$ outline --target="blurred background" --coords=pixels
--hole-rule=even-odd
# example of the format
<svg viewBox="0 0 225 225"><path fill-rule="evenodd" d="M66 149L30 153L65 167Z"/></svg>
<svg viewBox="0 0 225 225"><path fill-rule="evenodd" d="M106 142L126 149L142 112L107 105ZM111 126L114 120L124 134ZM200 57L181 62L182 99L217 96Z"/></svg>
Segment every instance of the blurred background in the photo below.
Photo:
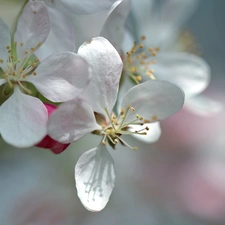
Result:
<svg viewBox="0 0 225 225"><path fill-rule="evenodd" d="M187 225L191 224L202 225L225 225L225 109L209 117L201 117L184 109L161 123L162 135L157 144L147 145L130 138L129 143L138 146L138 151L133 151L120 147L111 153L115 161L117 174L116 185L109 202L104 210L98 213L92 213L85 210L77 197L74 182L74 166L79 156L85 151L96 146L98 142L95 137L90 135L76 143L72 144L66 151L59 155L55 155L48 150L34 147L27 149L16 149L0 141L0 189L1 193L0 210L0 218L1 224L14 225L78 225L112 225L116 224L127 225ZM199 55L205 59L211 67L212 73L211 83L204 94L218 101L225 102L225 0L200 0L198 8L184 25L181 31L189 31L197 47Z"/></svg>

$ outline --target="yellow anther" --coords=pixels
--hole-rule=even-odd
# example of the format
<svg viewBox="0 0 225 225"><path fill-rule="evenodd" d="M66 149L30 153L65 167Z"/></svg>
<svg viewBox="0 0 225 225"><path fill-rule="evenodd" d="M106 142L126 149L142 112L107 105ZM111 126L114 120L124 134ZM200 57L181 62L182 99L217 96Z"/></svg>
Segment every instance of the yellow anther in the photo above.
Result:
<svg viewBox="0 0 225 225"><path fill-rule="evenodd" d="M35 76L38 74L34 71L33 74Z"/></svg>
<svg viewBox="0 0 225 225"><path fill-rule="evenodd" d="M24 54L28 54L28 51L26 50L25 49Z"/></svg>
<svg viewBox="0 0 225 225"><path fill-rule="evenodd" d="M153 115L155 116L152 116L152 120L155 121L159 120L158 119L157 116Z"/></svg>
<svg viewBox="0 0 225 225"><path fill-rule="evenodd" d="M147 125L145 128L148 132L149 128Z"/></svg>
<svg viewBox="0 0 225 225"><path fill-rule="evenodd" d="M101 142L103 143L101 144L106 145L106 142L104 141Z"/></svg>
<svg viewBox="0 0 225 225"><path fill-rule="evenodd" d="M144 35L140 37L142 38L140 39L145 40L146 38L146 36Z"/></svg>
<svg viewBox="0 0 225 225"><path fill-rule="evenodd" d="M7 47L6 45L6 49L9 50L10 48L9 44Z"/></svg>
<svg viewBox="0 0 225 225"><path fill-rule="evenodd" d="M116 144L120 141L118 139L114 139L114 141Z"/></svg>
<svg viewBox="0 0 225 225"><path fill-rule="evenodd" d="M142 78L139 74L136 78L139 83L142 79Z"/></svg>
<svg viewBox="0 0 225 225"><path fill-rule="evenodd" d="M120 115L123 115L125 111L125 109L123 108L121 108Z"/></svg>
<svg viewBox="0 0 225 225"><path fill-rule="evenodd" d="M14 56L12 55L9 57L12 59L14 59Z"/></svg>
<svg viewBox="0 0 225 225"><path fill-rule="evenodd" d="M134 145L133 150L136 150L134 151L138 150L137 146L135 146Z"/></svg>
<svg viewBox="0 0 225 225"><path fill-rule="evenodd" d="M35 47L34 49L32 46L31 51L35 51Z"/></svg>
<svg viewBox="0 0 225 225"><path fill-rule="evenodd" d="M144 48L144 46L141 42L141 44L139 44L139 48Z"/></svg>
<svg viewBox="0 0 225 225"><path fill-rule="evenodd" d="M5 61L1 59L0 58L0 63L3 63Z"/></svg>
<svg viewBox="0 0 225 225"><path fill-rule="evenodd" d="M21 48L24 44L22 41L20 44Z"/></svg>
<svg viewBox="0 0 225 225"><path fill-rule="evenodd" d="M134 107L133 107L131 107L131 111L133 111L134 113L135 109Z"/></svg>
<svg viewBox="0 0 225 225"><path fill-rule="evenodd" d="M136 68L137 67L131 67L131 72L134 73L137 71Z"/></svg>
<svg viewBox="0 0 225 225"><path fill-rule="evenodd" d="M160 47L156 47L155 50L157 52L161 51L160 50Z"/></svg>

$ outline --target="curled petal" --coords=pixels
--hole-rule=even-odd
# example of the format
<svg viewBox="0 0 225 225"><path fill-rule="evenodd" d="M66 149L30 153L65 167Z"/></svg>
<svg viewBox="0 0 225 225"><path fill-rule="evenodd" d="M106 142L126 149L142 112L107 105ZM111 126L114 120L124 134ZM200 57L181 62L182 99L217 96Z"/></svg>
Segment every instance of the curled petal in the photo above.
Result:
<svg viewBox="0 0 225 225"><path fill-rule="evenodd" d="M70 52L66 52L64 53L59 53L51 55L42 62L35 71L35 75L28 76L26 80L34 84L35 86L42 95L48 99L54 102L61 102L70 100L74 98L80 94L89 81L91 73L90 68L88 64L85 59L78 55L74 53Z"/></svg>
<svg viewBox="0 0 225 225"><path fill-rule="evenodd" d="M133 136L137 139L146 143L154 143L158 141L161 135L161 130L159 121L154 123L148 123L144 124L145 128L146 126L150 129L147 131L147 135L142 135L134 134ZM143 129L143 126L137 125L132 125L132 131Z"/></svg>
<svg viewBox="0 0 225 225"><path fill-rule="evenodd" d="M75 167L75 178L78 196L85 208L91 211L101 211L106 205L108 201L114 187L115 177L115 172L114 163L112 158L106 149L105 145L100 144L97 148L92 149L82 154L77 163Z"/></svg>
<svg viewBox="0 0 225 225"><path fill-rule="evenodd" d="M88 62L91 66L93 73L93 77L91 81L82 94L82 98L86 98L91 105L94 111L105 115L104 107L106 108L111 112L114 105L116 101L119 85L119 81L122 73L123 64L119 55L112 45L103 37L92 38L91 42L86 42L78 49L78 54L84 57Z"/></svg>
<svg viewBox="0 0 225 225"><path fill-rule="evenodd" d="M136 86L130 89L125 95L122 101L122 107L126 109L129 106L136 108L134 113L130 109L126 117L125 121L129 122L135 118L135 113L139 114L141 116L145 119L153 122L164 119L180 110L182 108L184 101L184 95L182 90L175 85L169 82L165 81L156 80L152 81L150 80Z"/></svg>
<svg viewBox="0 0 225 225"><path fill-rule="evenodd" d="M130 10L130 0L125 0L121 1L116 1L112 7L112 8L104 24L100 33L100 35L104 37L108 40L110 41L110 42L117 50L119 53L121 50L121 46L122 40L123 42L125 28L124 28L127 17Z"/></svg>
<svg viewBox="0 0 225 225"><path fill-rule="evenodd" d="M170 52L172 53L159 53L157 57L158 63L152 67L155 71L156 78L169 81L181 87L184 91L187 98L201 93L208 85L210 80L210 73L211 73L209 65L201 58L192 54L186 53Z"/></svg>
<svg viewBox="0 0 225 225"><path fill-rule="evenodd" d="M90 105L85 101L81 99L77 98L60 105L55 112L53 112L50 118L48 128L48 134L54 139L62 143L70 143L78 140L82 137L91 132L98 129L102 128L96 123L93 111Z"/></svg>
<svg viewBox="0 0 225 225"><path fill-rule="evenodd" d="M4 69L2 70L4 71L7 67L8 51L7 46L11 46L11 41L10 32L8 27L6 23L0 18L0 41L0 68Z"/></svg>
<svg viewBox="0 0 225 225"><path fill-rule="evenodd" d="M48 116L47 111L43 103L37 98L26 95L22 93L19 89L19 87L15 86L13 94L1 105L0 110L0 130L2 138L8 143L14 146L19 147L29 147L34 145L38 143L47 133L47 124Z"/></svg>
<svg viewBox="0 0 225 225"><path fill-rule="evenodd" d="M42 43L47 39L50 29L50 23L48 15L47 9L44 3L40 1L34 1L30 0L25 6L23 11L18 21L17 28L14 38L14 41L17 42L17 54L18 58L22 60L28 54L29 54L38 48L39 48Z"/></svg>
<svg viewBox="0 0 225 225"><path fill-rule="evenodd" d="M224 107L224 106L221 102L214 100L202 95L199 95L192 98L189 98L185 103L185 108L194 113L201 116L213 116L220 112L221 112Z"/></svg>

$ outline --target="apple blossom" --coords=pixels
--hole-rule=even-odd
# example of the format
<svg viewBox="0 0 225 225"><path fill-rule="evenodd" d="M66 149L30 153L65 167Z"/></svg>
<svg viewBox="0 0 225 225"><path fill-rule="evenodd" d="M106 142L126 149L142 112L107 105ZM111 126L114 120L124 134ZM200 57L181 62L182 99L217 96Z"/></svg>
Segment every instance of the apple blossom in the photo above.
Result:
<svg viewBox="0 0 225 225"><path fill-rule="evenodd" d="M13 39L11 43L10 33L8 28L4 21L0 18L0 37L1 41L0 46L0 84L2 93L6 99L0 106L0 132L3 139L8 143L17 147L28 147L38 143L47 133L47 129L48 113L43 103L38 98L29 95L33 94L29 83L33 84L39 93L51 101L56 102L60 102L69 100L79 95L89 80L90 74L90 69L85 59L78 55L71 52L67 52L50 55L41 63L34 55L36 50L41 46L48 36L50 29L49 17L44 3L30 0L26 5L18 21L17 28Z"/></svg>
<svg viewBox="0 0 225 225"><path fill-rule="evenodd" d="M83 205L90 211L99 211L103 209L108 201L114 186L115 176L115 170L113 160L106 148L107 143L115 149L118 142L119 143L136 151L137 146L131 146L120 136L133 134L138 135L146 135L150 128L144 124L161 120L175 113L182 107L184 99L183 92L175 85L166 81L148 81L132 88L126 93L121 101L121 109L117 116L114 114L113 109L117 99L119 83L122 70L122 62L117 52L107 40L101 37L97 37L90 42L85 43L79 48L78 53L84 57L90 64L93 72L93 78L82 94L82 95L59 106L57 110L52 113L49 121L48 132L51 137L56 140L63 143L70 143L78 140L90 132L103 138L97 147L82 154L75 167L75 178L78 195ZM134 131L130 130L130 125L139 125L143 128Z"/></svg>

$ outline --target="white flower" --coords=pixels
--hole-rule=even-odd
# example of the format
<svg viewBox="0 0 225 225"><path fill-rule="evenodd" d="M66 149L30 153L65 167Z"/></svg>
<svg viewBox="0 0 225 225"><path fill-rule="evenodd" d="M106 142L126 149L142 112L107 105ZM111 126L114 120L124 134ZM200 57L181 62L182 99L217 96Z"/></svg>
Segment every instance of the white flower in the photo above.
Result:
<svg viewBox="0 0 225 225"><path fill-rule="evenodd" d="M177 51L176 41L180 34L180 27L191 15L198 4L198 0L167 0L159 3L155 0L143 0L141 1L131 0L131 7L129 7L130 0L123 0L122 4L118 4L108 17L106 22L102 29L101 35L109 39L121 54L124 62L124 74L127 75L137 83L148 78L166 80L176 84L184 90L185 94L185 107L194 112L201 115L212 115L216 112L220 111L222 107L220 103L200 95L209 85L211 73L209 65L201 57L188 53ZM122 87L126 91L133 85L131 81L125 78ZM127 14L131 8L131 14L127 21ZM125 21L127 30L124 29ZM123 34L126 30L125 39ZM127 56L126 52L130 53Z"/></svg>
<svg viewBox="0 0 225 225"><path fill-rule="evenodd" d="M115 170L113 160L106 147L107 143L115 149L117 142L136 151L137 147L129 145L121 136L133 134L138 135L146 135L149 129L145 124L157 121L165 118L175 113L182 107L184 99L183 92L175 85L166 81L149 81L132 88L126 93L121 102L121 109L117 117L113 112L113 108L116 102L120 78L122 70L122 62L117 52L107 40L101 37L92 39L91 43L86 43L81 46L78 51L90 64L94 72L92 80L84 91L81 96L63 104L51 115L49 123L48 132L51 137L63 143L68 143L76 141L85 135L91 132L102 137L102 140L98 147L92 149L84 153L79 159L75 168L75 178L78 195L83 205L90 211L99 211L103 209L108 201L114 186L115 174ZM130 125L139 125L143 128L134 131L130 130Z"/></svg>
<svg viewBox="0 0 225 225"><path fill-rule="evenodd" d="M48 55L52 53L55 53L63 51L71 51L75 52L82 43L87 40L90 40L92 37L99 36L100 30L103 23L110 9L114 2L119 2L122 0L81 0L35 0L37 1L44 1L47 7L50 19L51 26L51 30L48 38L44 45L37 51L37 56L39 57L40 61Z"/></svg>
<svg viewBox="0 0 225 225"><path fill-rule="evenodd" d="M85 59L78 55L68 52L51 55L39 64L39 60L34 57L35 52L47 38L50 28L47 10L44 3L30 0L26 5L18 21L17 29L11 46L11 41L9 29L2 19L0 19L0 83L2 93L7 95L5 100L0 107L0 132L3 139L8 143L17 147L27 147L38 143L47 133L47 125L48 115L45 105L37 98L26 94L32 94L29 82L33 84L40 93L46 98L54 102L60 102L69 100L79 95L89 80L89 67Z"/></svg>

